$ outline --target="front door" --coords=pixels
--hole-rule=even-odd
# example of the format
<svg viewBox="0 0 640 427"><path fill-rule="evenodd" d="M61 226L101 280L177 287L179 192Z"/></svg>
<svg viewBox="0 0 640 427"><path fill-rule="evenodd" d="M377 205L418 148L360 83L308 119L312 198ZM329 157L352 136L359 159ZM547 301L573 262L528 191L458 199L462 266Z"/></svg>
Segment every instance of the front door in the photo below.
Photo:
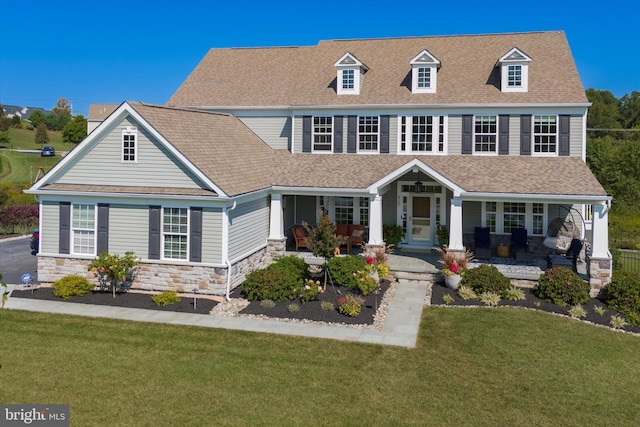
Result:
<svg viewBox="0 0 640 427"><path fill-rule="evenodd" d="M416 245L428 245L432 244L431 203L431 197L422 195L418 196L413 194L410 198L408 229L408 243Z"/></svg>

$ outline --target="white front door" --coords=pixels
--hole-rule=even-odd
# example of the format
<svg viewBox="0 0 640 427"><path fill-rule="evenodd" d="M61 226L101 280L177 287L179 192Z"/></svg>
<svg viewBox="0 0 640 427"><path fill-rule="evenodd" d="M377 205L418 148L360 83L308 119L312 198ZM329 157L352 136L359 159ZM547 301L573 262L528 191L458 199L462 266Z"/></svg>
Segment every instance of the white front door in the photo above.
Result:
<svg viewBox="0 0 640 427"><path fill-rule="evenodd" d="M422 246L433 245L433 240L432 222L431 220L432 214L431 197L424 195L413 195L409 197L407 233L407 239L409 244Z"/></svg>

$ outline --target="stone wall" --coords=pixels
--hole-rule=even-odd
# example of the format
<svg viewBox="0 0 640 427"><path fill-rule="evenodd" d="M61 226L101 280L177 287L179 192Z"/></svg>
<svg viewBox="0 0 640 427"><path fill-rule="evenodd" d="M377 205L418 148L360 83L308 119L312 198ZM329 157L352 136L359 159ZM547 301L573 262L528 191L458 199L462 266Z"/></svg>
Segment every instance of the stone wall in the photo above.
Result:
<svg viewBox="0 0 640 427"><path fill-rule="evenodd" d="M138 274L132 285L133 288L157 291L174 290L178 292L191 292L197 288L199 293L214 295L225 295L227 284L227 268L197 265L173 264L165 262L144 262L139 265ZM68 258L38 255L38 280L42 283L51 283L67 275L77 274L84 277L98 285L98 281L94 274L86 270L91 260L74 258ZM248 273L258 268L262 268L270 263L266 248L262 248L231 266L231 290L241 284Z"/></svg>
<svg viewBox="0 0 640 427"><path fill-rule="evenodd" d="M599 294L603 287L611 282L612 270L612 258L597 258L587 257L587 273L589 281L591 297L595 297Z"/></svg>

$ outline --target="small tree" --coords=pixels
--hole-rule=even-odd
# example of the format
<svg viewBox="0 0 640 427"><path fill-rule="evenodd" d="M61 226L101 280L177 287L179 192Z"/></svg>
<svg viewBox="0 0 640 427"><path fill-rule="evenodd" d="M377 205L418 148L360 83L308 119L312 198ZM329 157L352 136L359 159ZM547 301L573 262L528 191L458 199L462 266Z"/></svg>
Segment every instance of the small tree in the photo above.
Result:
<svg viewBox="0 0 640 427"><path fill-rule="evenodd" d="M87 133L87 121L82 114L73 117L71 121L67 123L62 131L62 136L63 142L68 143L74 143L76 144L80 142L86 137Z"/></svg>
<svg viewBox="0 0 640 427"><path fill-rule="evenodd" d="M41 110L35 110L29 114L29 120L34 127L34 128L38 128L40 124L45 123L46 121L46 117L43 111Z"/></svg>
<svg viewBox="0 0 640 427"><path fill-rule="evenodd" d="M46 125L42 122L37 128L35 136L35 141L36 143L41 145L42 146L49 143L49 138Z"/></svg>
<svg viewBox="0 0 640 427"><path fill-rule="evenodd" d="M324 288L326 291L327 281L327 262L335 256L337 248L346 241L345 237L335 235L336 228L335 224L331 223L328 215L321 215L319 223L316 227L310 228L304 220L302 224L308 233L307 242L309 248L314 255L318 257L324 258L324 262L322 266L324 273Z"/></svg>
<svg viewBox="0 0 640 427"><path fill-rule="evenodd" d="M117 290L123 288L126 283L134 280L137 273L137 268L139 261L132 251L127 251L123 257L117 254L112 255L103 251L98 258L92 261L88 266L88 270L94 273L95 276L99 278L100 286L103 289L108 288L113 294L115 299Z"/></svg>

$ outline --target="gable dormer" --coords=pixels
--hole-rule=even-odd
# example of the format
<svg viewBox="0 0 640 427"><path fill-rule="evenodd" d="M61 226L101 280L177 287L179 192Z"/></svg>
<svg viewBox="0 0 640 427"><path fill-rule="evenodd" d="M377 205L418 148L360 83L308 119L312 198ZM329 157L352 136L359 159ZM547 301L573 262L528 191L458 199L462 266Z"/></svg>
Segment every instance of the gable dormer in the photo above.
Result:
<svg viewBox="0 0 640 427"><path fill-rule="evenodd" d="M501 92L528 92L528 63L532 60L529 56L516 47L514 47L498 60L501 68Z"/></svg>
<svg viewBox="0 0 640 427"><path fill-rule="evenodd" d="M337 95L359 95L364 75L369 69L351 53L347 52L334 64L337 71Z"/></svg>
<svg viewBox="0 0 640 427"><path fill-rule="evenodd" d="M412 68L412 83L411 87L412 93L435 93L437 84L437 70L440 65L440 61L433 55L425 49L416 56L410 61Z"/></svg>

